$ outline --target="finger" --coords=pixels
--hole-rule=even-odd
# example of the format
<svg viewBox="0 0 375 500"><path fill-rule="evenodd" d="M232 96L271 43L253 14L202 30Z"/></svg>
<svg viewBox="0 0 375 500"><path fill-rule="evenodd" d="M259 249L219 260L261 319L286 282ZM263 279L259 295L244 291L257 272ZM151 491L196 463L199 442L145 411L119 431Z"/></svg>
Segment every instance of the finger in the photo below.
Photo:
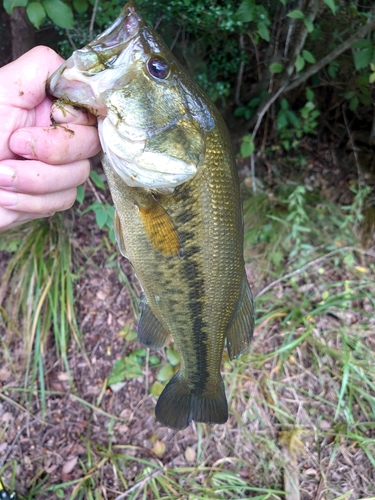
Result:
<svg viewBox="0 0 375 500"><path fill-rule="evenodd" d="M92 157L100 151L100 144L96 127L72 124L67 125L59 125L47 127L36 127L19 129L12 134L9 141L9 146L13 153L28 159L36 159L48 164L59 165L82 159Z"/></svg>
<svg viewBox="0 0 375 500"><path fill-rule="evenodd" d="M0 189L11 192L33 195L41 195L49 193L53 193L70 189L82 184L87 180L90 172L90 164L89 160L83 160L63 165L50 165L34 160L8 160L0 164Z"/></svg>
<svg viewBox="0 0 375 500"><path fill-rule="evenodd" d="M59 100L52 103L51 112L51 119L55 122L59 124L72 123L82 125L96 125L97 121L96 117L87 111L83 109L75 107L71 105L61 104Z"/></svg>
<svg viewBox="0 0 375 500"><path fill-rule="evenodd" d="M34 109L42 100L46 94L46 80L64 61L58 54L48 47L43 46L39 46L32 49L13 62L1 68L1 82L10 82L6 87L0 88L0 102L8 103L11 102L13 106L25 109Z"/></svg>
<svg viewBox="0 0 375 500"><path fill-rule="evenodd" d="M51 215L58 211L68 210L73 205L76 198L77 191L76 187L56 193L49 193L42 195L31 195L0 190L0 206L4 208L18 212L23 212L29 214L34 214L40 217L44 214Z"/></svg>
<svg viewBox="0 0 375 500"><path fill-rule="evenodd" d="M48 217L54 214L33 214L14 211L5 209L0 206L0 233L11 229L30 221L35 219Z"/></svg>

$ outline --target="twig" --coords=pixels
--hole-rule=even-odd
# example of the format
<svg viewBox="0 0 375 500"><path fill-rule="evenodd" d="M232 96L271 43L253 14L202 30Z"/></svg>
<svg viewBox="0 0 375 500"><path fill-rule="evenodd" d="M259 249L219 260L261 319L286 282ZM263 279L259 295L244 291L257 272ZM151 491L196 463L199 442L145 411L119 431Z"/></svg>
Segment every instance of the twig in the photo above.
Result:
<svg viewBox="0 0 375 500"><path fill-rule="evenodd" d="M93 183L89 177L87 180L87 182L94 195L96 199L99 203L103 203L105 202L105 198L102 199L100 195L96 189Z"/></svg>
<svg viewBox="0 0 375 500"><path fill-rule="evenodd" d="M182 30L183 26L181 25L180 25L170 47L169 48L171 52L172 52L175 45L176 44Z"/></svg>
<svg viewBox="0 0 375 500"><path fill-rule="evenodd" d="M75 51L76 49L77 51L77 47L74 42L72 38L69 30L67 28L66 30L66 34L69 41L69 42Z"/></svg>
<svg viewBox="0 0 375 500"><path fill-rule="evenodd" d="M254 144L256 134L263 119L264 115L272 104L278 97L283 91L286 84L285 82L284 86L281 86L275 94L267 101L266 101L264 106L258 115L257 121L252 133L252 140ZM252 183L253 193L255 194L257 190L256 188L255 167L255 163L254 152L250 157L250 166Z"/></svg>
<svg viewBox="0 0 375 500"><path fill-rule="evenodd" d="M255 168L255 164L254 153L250 155L250 163L251 181L252 187L254 195L255 195L257 191L256 184Z"/></svg>
<svg viewBox="0 0 375 500"><path fill-rule="evenodd" d="M349 140L353 153L355 161L357 171L358 181L358 185L359 187L363 187L363 183L361 179L360 165L357 150L354 141L353 137L353 133L351 132L346 114L346 106L343 106L343 114L345 125L347 132Z"/></svg>
<svg viewBox="0 0 375 500"><path fill-rule="evenodd" d="M257 46L250 31L249 30L248 35L253 45L255 55L257 63L257 67L258 79L260 82L261 78L261 69L260 62L259 51Z"/></svg>
<svg viewBox="0 0 375 500"><path fill-rule="evenodd" d="M94 24L99 0L95 0L95 1L91 18L90 22L89 31L89 35L90 41L92 41L94 37L93 34Z"/></svg>
<svg viewBox="0 0 375 500"><path fill-rule="evenodd" d="M309 267L325 260L333 255L346 251L352 251L357 252L363 255L367 255L375 258L375 252L368 251L359 249L359 248L349 246L341 248L334 250L323 256L313 260L309 262L300 268L285 275L269 284L255 296L257 298L263 295L269 290L278 284L292 277L301 273Z"/></svg>
<svg viewBox="0 0 375 500"><path fill-rule="evenodd" d="M153 28L154 30L158 30L157 29L162 21L164 17L164 15L162 15L156 22Z"/></svg>
<svg viewBox="0 0 375 500"><path fill-rule="evenodd" d="M260 125L263 119L264 115L268 110L273 103L279 96L284 90L288 83L289 82L285 82L272 97L264 103L264 105L258 113L258 118L253 130L252 135L253 142L254 140Z"/></svg>
<svg viewBox="0 0 375 500"><path fill-rule="evenodd" d="M237 106L242 106L240 95L243 77L244 68L245 64L243 58L240 63L237 75L237 80L235 94L235 102ZM239 46L241 51L241 55L243 56L244 50L244 37L242 33L239 38Z"/></svg>
<svg viewBox="0 0 375 500"><path fill-rule="evenodd" d="M303 73L290 81L288 75L280 87L286 92L289 92L303 83L335 59L349 48L357 40L365 36L370 31L375 28L375 16L369 23L363 26L354 34L315 64L311 66ZM260 117L264 108L269 109L268 102L267 100L260 105L260 111L256 114ZM247 129L251 129L255 119L255 115L247 125ZM258 124L259 117L256 123ZM273 99L273 95L272 97L269 99Z"/></svg>
<svg viewBox="0 0 375 500"><path fill-rule="evenodd" d="M332 51L316 63L308 68L307 71L291 81L286 88L284 92L288 92L307 80L311 76L318 72L325 66L334 60L340 55L344 52L357 40L364 37L368 32L375 28L375 17L367 24L361 27L360 29Z"/></svg>
<svg viewBox="0 0 375 500"><path fill-rule="evenodd" d="M306 39L309 33L307 27L304 22L297 37L297 41L294 43L293 50L292 58L290 68L287 68L287 73L290 77L293 73L295 64L297 58L301 53L305 45ZM314 0L310 11L306 17L312 24L315 20L319 10L319 0Z"/></svg>

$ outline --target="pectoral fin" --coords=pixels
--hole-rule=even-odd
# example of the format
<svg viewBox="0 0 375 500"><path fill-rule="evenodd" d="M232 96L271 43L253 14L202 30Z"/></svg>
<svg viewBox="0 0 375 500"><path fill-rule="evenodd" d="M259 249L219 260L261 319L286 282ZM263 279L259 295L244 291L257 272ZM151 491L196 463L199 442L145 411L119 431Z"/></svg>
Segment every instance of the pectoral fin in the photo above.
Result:
<svg viewBox="0 0 375 500"><path fill-rule="evenodd" d="M140 343L147 347L157 350L165 346L168 340L170 334L154 314L146 300L142 298L141 305L141 316L139 321L137 337Z"/></svg>
<svg viewBox="0 0 375 500"><path fill-rule="evenodd" d="M177 231L169 215L166 211L151 194L146 203L138 206L142 221L146 230L148 236L153 247L163 255L167 257L171 257L177 255L181 256L183 251Z"/></svg>
<svg viewBox="0 0 375 500"><path fill-rule="evenodd" d="M252 338L254 327L254 309L252 295L246 276L244 276L243 281L242 293L237 312L227 332L227 347L230 359L232 359L238 356L247 349L250 343Z"/></svg>
<svg viewBox="0 0 375 500"><path fill-rule="evenodd" d="M114 229L116 241L118 246L121 253L124 257L128 258L126 251L121 224L121 222L117 212L115 210L114 221Z"/></svg>

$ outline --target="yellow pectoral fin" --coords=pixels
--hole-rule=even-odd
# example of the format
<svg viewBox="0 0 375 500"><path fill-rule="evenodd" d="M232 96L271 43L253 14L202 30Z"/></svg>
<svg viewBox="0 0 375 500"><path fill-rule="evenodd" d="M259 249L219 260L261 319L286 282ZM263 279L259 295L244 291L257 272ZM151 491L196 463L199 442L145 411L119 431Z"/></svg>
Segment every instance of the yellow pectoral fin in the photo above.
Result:
<svg viewBox="0 0 375 500"><path fill-rule="evenodd" d="M163 255L167 257L171 257L177 255L182 256L183 252L182 246L176 229L169 215L165 210L151 194L145 205L138 205L139 211L148 236L153 247Z"/></svg>

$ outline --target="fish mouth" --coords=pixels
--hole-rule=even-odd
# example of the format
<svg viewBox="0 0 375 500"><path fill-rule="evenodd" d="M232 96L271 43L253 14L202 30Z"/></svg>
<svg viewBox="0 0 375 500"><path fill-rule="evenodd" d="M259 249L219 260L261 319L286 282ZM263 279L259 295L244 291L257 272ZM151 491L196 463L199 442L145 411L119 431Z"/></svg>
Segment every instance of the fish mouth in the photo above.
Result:
<svg viewBox="0 0 375 500"><path fill-rule="evenodd" d="M106 116L107 110L100 99L101 91L106 90L107 78L101 78L103 73L107 69L111 70L108 78L112 78L118 74L123 73L123 68L130 64L127 60L130 56L126 48L129 43L139 32L141 27L144 23L138 13L138 8L134 2L130 1L124 7L115 21L102 33L83 48L73 52L72 56L46 81L47 92L56 98L66 99L73 104L82 106L98 116Z"/></svg>
<svg viewBox="0 0 375 500"><path fill-rule="evenodd" d="M83 72L95 73L104 69L111 68L118 56L125 48L131 38L138 34L142 21L138 13L137 5L131 1L125 5L118 17L104 32L99 35L82 49L74 52L75 55L74 62L76 69ZM79 57L84 53L89 53L91 50L96 56L96 61L93 56L89 57Z"/></svg>
<svg viewBox="0 0 375 500"><path fill-rule="evenodd" d="M138 14L138 9L134 2L130 1L124 7L115 21L102 33L95 38L93 42L89 43L87 47L96 48L97 44L103 45L105 49L108 49L122 44L137 33L142 20Z"/></svg>

